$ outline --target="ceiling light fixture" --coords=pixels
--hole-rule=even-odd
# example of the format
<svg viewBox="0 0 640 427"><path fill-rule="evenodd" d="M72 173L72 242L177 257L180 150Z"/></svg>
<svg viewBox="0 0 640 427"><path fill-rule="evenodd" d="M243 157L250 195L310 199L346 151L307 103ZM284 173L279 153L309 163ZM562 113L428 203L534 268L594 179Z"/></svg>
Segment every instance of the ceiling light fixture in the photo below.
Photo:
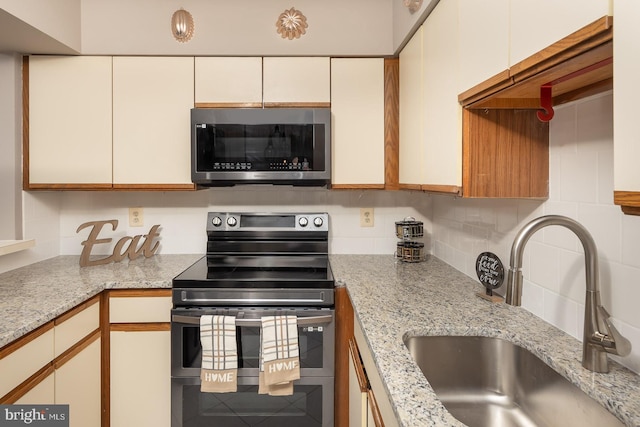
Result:
<svg viewBox="0 0 640 427"><path fill-rule="evenodd" d="M174 37L177 41L182 43L187 42L191 39L194 33L194 23L192 15L187 11L182 8L174 13L171 19L171 27L172 33Z"/></svg>

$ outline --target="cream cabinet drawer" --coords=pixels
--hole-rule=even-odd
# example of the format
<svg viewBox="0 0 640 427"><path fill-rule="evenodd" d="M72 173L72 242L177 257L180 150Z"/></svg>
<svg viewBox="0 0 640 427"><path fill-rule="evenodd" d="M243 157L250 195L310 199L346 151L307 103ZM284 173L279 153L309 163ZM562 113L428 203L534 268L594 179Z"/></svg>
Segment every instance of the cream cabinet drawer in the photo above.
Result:
<svg viewBox="0 0 640 427"><path fill-rule="evenodd" d="M89 334L99 328L100 316L100 305L98 300L93 304L69 318L59 323L56 320L55 329L55 358L60 355Z"/></svg>
<svg viewBox="0 0 640 427"><path fill-rule="evenodd" d="M172 307L171 296L154 296L152 297L140 296L134 297L111 297L109 300L109 315L110 323L141 323L170 322L170 311Z"/></svg>
<svg viewBox="0 0 640 427"><path fill-rule="evenodd" d="M0 397L6 394L53 360L54 356L54 329L51 328L36 338L0 359ZM28 335L23 339L29 340Z"/></svg>

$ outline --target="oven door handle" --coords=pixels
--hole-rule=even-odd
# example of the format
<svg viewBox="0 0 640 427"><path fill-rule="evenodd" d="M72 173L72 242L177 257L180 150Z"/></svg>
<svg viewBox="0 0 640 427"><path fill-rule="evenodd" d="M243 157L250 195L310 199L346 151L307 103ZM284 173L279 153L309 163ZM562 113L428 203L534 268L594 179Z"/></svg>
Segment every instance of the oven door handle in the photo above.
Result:
<svg viewBox="0 0 640 427"><path fill-rule="evenodd" d="M333 319L333 315L325 315L321 316L297 317L297 325L312 325L330 323ZM172 321L174 322L186 324L200 325L200 317L176 315L172 315ZM262 327L261 319L250 319L236 318L235 322L236 326L253 327Z"/></svg>

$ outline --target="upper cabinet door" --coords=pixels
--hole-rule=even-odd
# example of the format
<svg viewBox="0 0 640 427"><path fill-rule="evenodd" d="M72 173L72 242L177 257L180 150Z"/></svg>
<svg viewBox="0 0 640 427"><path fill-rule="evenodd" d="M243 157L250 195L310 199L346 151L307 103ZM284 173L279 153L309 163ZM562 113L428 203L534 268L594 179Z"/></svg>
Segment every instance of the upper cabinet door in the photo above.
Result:
<svg viewBox="0 0 640 427"><path fill-rule="evenodd" d="M511 0L510 25L510 65L516 64L561 39L604 16L611 14L612 0L538 0L534 1L526 0Z"/></svg>
<svg viewBox="0 0 640 427"><path fill-rule="evenodd" d="M459 193L462 185L462 149L461 108L457 98L458 90L458 0L447 0L438 4L423 26L424 116L424 140L422 184L423 190L451 193Z"/></svg>
<svg viewBox="0 0 640 427"><path fill-rule="evenodd" d="M399 56L399 139L399 183L402 188L420 189L422 181L423 135L423 35L423 27L420 27L401 52Z"/></svg>
<svg viewBox="0 0 640 427"><path fill-rule="evenodd" d="M640 35L640 27L637 19L640 14L640 2L620 0L614 3L615 7L614 80L614 190L614 202L622 207L624 213L640 215L640 170L637 163L640 158L640 134L637 127L637 102L640 95L640 85L637 80L640 73L640 51L637 46Z"/></svg>
<svg viewBox="0 0 640 427"><path fill-rule="evenodd" d="M383 188L385 183L384 119L384 58L344 58L331 60L331 66L332 151L332 185L377 185Z"/></svg>
<svg viewBox="0 0 640 427"><path fill-rule="evenodd" d="M262 107L262 57L195 57L195 102L197 106L206 107Z"/></svg>
<svg viewBox="0 0 640 427"><path fill-rule="evenodd" d="M29 176L27 188L70 188L111 187L112 177L112 158L111 154L112 134L111 122L112 116L112 58L91 56L61 57L31 56L28 65L29 78L28 83L29 94L28 172Z"/></svg>
<svg viewBox="0 0 640 427"><path fill-rule="evenodd" d="M509 65L509 22L510 0L459 0L458 21L459 49L459 92L463 92L486 80L500 73L508 71Z"/></svg>
<svg viewBox="0 0 640 427"><path fill-rule="evenodd" d="M114 160L113 171L114 187L144 188L149 187L192 187L190 171L190 110L194 104L194 59L190 57L113 57L113 156Z"/></svg>
<svg viewBox="0 0 640 427"><path fill-rule="evenodd" d="M330 59L326 57L264 57L263 62L263 99L265 107L290 106L330 107Z"/></svg>

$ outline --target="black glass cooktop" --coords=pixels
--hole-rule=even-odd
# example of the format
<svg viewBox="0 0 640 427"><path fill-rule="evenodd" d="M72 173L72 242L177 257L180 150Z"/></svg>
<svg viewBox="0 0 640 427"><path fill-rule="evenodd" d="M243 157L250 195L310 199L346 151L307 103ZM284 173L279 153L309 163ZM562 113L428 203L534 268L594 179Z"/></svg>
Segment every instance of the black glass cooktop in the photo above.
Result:
<svg viewBox="0 0 640 427"><path fill-rule="evenodd" d="M203 257L173 279L173 288L300 288L334 288L334 280L327 255L315 256L291 256L253 257L249 256Z"/></svg>

